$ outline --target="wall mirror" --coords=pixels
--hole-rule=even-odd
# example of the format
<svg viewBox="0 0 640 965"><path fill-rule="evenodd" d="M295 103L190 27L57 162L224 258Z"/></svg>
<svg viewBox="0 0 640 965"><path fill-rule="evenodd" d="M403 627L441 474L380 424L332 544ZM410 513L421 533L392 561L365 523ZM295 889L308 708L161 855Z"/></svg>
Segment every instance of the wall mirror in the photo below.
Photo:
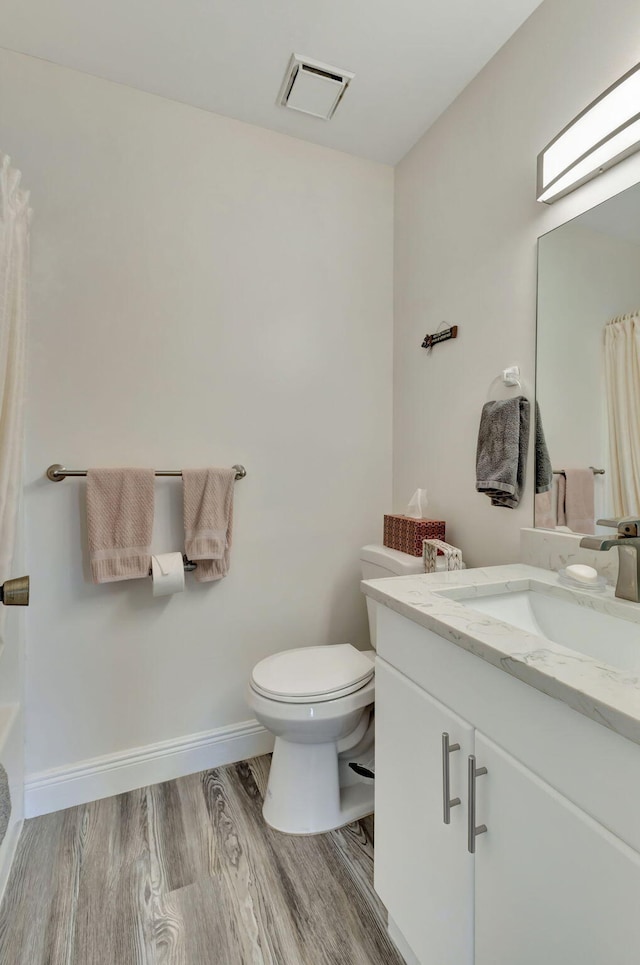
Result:
<svg viewBox="0 0 640 965"><path fill-rule="evenodd" d="M553 472L551 489L535 495L535 527L587 533L612 533L596 523L596 519L640 514L640 185L636 185L541 237L538 242L538 282L536 396L548 454ZM544 451L536 447L537 471L543 464Z"/></svg>

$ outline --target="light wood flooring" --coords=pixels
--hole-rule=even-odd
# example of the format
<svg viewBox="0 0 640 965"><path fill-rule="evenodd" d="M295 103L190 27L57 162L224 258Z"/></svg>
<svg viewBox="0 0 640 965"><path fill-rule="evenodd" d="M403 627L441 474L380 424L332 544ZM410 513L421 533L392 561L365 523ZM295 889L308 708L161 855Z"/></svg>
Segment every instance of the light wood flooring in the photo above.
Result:
<svg viewBox="0 0 640 965"><path fill-rule="evenodd" d="M268 756L142 789L34 819L25 824L0 914L0 965L403 965L387 936L385 911L373 890L373 826L371 818L326 835L301 838L282 835L265 826L260 809L269 769Z"/></svg>

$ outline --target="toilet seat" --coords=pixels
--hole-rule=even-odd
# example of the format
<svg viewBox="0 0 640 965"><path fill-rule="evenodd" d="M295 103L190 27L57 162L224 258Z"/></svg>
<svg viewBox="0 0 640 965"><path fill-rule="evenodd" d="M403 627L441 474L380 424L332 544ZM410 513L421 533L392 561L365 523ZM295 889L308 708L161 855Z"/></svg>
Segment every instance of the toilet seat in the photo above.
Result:
<svg viewBox="0 0 640 965"><path fill-rule="evenodd" d="M359 651L349 644L301 648L272 655L259 662L254 668L251 679L251 687L258 693L270 699L287 703L304 703L334 700L352 693L364 687L374 676L374 667L370 656Z"/></svg>

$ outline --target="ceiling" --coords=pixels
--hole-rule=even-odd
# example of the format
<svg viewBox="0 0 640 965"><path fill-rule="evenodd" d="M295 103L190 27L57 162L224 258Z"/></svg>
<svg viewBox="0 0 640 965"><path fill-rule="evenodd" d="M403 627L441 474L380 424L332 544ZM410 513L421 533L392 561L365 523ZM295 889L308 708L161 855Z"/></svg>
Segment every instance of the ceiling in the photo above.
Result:
<svg viewBox="0 0 640 965"><path fill-rule="evenodd" d="M370 159L393 164L401 158L539 4L540 0L253 0L41 0L2 0L0 46L225 115ZM323 121L275 105L285 69L293 51L355 73L355 77L332 121Z"/></svg>

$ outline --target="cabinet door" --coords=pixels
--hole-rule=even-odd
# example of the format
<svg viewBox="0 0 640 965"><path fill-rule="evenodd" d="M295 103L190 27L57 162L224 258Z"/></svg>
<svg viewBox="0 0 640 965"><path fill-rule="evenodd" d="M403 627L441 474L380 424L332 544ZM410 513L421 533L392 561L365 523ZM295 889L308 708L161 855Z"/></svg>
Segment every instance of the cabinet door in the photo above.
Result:
<svg viewBox="0 0 640 965"><path fill-rule="evenodd" d="M475 739L477 767L487 766L488 774L477 779L476 825L486 824L488 832L477 838L475 861L475 931L476 965L629 965L638 965L640 950L640 856L477 731Z"/></svg>
<svg viewBox="0 0 640 965"><path fill-rule="evenodd" d="M473 728L382 660L376 660L376 672L375 886L389 913L421 965L471 965L473 958L473 859L466 851L466 800L465 767L468 754L473 753ZM442 732L448 732L451 744L460 743L461 749L450 753L450 798L460 797L462 803L451 809L450 825L443 822Z"/></svg>

